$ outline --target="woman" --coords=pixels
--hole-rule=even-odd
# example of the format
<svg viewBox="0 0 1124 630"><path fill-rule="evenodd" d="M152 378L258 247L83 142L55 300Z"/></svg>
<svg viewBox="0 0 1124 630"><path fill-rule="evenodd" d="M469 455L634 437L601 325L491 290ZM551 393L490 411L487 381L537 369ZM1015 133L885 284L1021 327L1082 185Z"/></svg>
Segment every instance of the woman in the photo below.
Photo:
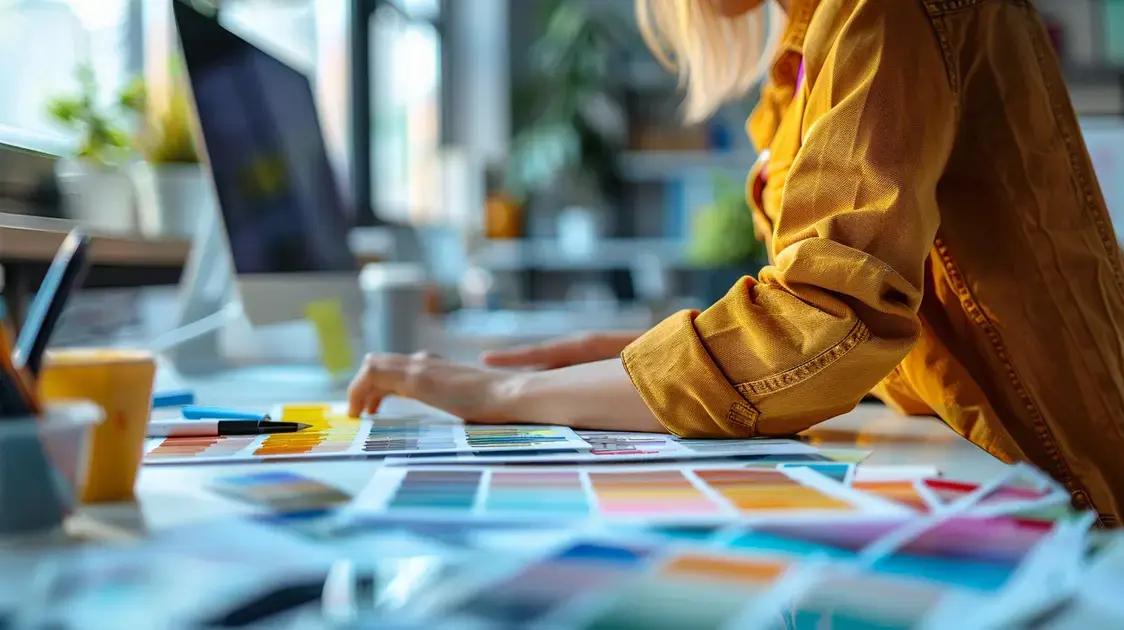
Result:
<svg viewBox="0 0 1124 630"><path fill-rule="evenodd" d="M1076 506L1096 508L1105 524L1115 524L1124 506L1124 263L1050 43L1029 0L778 0L786 14L776 53L760 64L766 29L763 0L638 0L641 24L657 55L673 65L685 83L687 116L699 120L764 76L762 96L747 128L763 157L749 175L748 197L772 262L755 278L745 277L707 311L678 313L639 337L607 335L488 355L485 368L452 363L432 356L371 356L350 389L351 411L373 410L387 394L407 395L474 421L533 422L612 430L667 431L687 437L745 437L792 434L850 409L870 391L904 413L938 415L958 432L1004 461L1028 460L1049 472L1071 490ZM506 371L500 368L539 365L542 371Z"/></svg>

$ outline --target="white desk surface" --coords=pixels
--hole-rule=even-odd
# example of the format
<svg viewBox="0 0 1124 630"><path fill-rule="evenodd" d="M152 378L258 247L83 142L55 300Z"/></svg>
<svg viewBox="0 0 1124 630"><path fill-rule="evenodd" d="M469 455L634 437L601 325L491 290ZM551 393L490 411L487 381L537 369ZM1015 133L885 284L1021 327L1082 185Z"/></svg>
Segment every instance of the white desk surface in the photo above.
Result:
<svg viewBox="0 0 1124 630"><path fill-rule="evenodd" d="M202 520L260 513L256 508L213 494L206 489L208 480L266 465L293 471L328 482L348 492L359 492L380 465L380 460L321 460L316 462L280 461L266 464L166 465L143 467L137 486L136 503L88 506L83 511L97 521L112 524L116 530L142 536L145 532ZM875 465L933 465L947 478L981 483L1004 469L1003 464L952 431L939 419L905 417L877 404L863 404L852 412L824 423L804 434L814 446L833 448L855 448L873 451L865 463ZM259 405L286 402L342 400L344 390L313 379L301 379L307 388L294 387L252 386L252 375L243 378L217 377L198 381L196 391L202 404L228 405L237 403ZM398 399L387 401L389 411L408 411L423 408L416 402ZM278 399L279 389L285 391L285 399Z"/></svg>

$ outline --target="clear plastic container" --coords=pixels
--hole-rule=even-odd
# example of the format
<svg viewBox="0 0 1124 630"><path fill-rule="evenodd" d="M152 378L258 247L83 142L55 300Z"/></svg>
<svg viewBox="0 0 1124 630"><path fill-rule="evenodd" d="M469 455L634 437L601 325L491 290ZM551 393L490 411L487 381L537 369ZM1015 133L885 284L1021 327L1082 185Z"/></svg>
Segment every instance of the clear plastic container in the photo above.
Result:
<svg viewBox="0 0 1124 630"><path fill-rule="evenodd" d="M57 528L72 509L87 474L91 429L102 421L104 415L100 407L91 403L78 401L50 405L41 418L0 418L0 536L36 532Z"/></svg>

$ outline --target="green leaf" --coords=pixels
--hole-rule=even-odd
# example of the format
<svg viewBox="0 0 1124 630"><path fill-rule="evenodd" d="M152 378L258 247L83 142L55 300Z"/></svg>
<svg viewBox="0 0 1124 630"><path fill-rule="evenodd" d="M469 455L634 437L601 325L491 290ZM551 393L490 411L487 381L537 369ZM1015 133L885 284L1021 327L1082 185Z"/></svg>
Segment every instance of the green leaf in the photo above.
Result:
<svg viewBox="0 0 1124 630"><path fill-rule="evenodd" d="M139 114L143 114L147 108L147 91L145 81L140 77L136 77L127 84L122 90L118 96L118 105L127 111Z"/></svg>
<svg viewBox="0 0 1124 630"><path fill-rule="evenodd" d="M80 120L83 107L80 101L70 98L57 98L49 101L47 105L47 111L50 117L56 121L66 126L73 126Z"/></svg>
<svg viewBox="0 0 1124 630"><path fill-rule="evenodd" d="M123 149L129 148L130 144L129 136L122 130L114 128L107 128L104 133L105 141L108 146Z"/></svg>

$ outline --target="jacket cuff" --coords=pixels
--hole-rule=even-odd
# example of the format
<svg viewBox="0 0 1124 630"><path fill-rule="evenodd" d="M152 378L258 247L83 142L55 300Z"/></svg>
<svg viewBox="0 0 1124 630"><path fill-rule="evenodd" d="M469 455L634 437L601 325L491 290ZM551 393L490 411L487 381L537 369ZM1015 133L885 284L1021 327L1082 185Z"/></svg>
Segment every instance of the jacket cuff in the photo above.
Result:
<svg viewBox="0 0 1124 630"><path fill-rule="evenodd" d="M694 327L695 312L683 311L668 318L625 348L622 354L623 364L634 385L659 422L671 433L680 437L701 438L749 438L757 435L758 410L738 393L704 347Z"/></svg>

